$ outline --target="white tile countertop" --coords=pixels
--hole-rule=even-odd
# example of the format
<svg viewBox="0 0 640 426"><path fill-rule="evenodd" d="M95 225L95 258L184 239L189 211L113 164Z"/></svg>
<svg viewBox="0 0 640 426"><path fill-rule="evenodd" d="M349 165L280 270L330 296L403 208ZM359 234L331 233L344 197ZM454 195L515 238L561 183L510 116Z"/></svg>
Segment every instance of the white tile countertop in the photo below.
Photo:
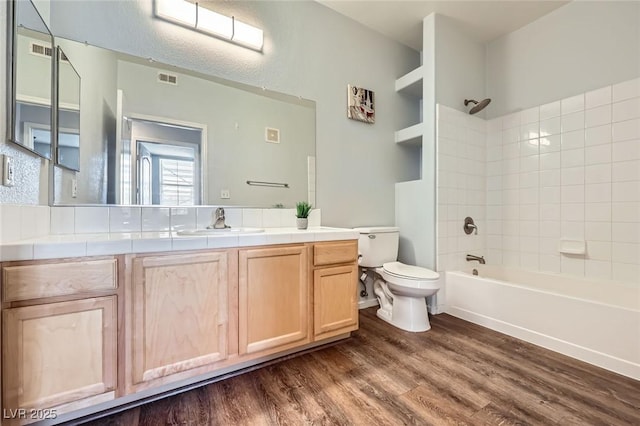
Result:
<svg viewBox="0 0 640 426"><path fill-rule="evenodd" d="M123 254L205 249L226 248L250 246L358 239L360 234L353 229L337 228L319 226L301 230L291 227L264 228L264 232L215 235L195 235L181 236L174 232L144 232L47 235L42 237L14 241L0 244L0 261L9 261Z"/></svg>

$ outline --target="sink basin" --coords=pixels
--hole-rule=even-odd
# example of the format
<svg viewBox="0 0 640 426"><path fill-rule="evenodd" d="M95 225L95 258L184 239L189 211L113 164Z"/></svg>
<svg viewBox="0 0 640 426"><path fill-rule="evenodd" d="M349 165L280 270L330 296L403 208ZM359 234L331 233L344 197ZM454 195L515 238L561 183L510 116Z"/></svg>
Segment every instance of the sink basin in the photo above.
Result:
<svg viewBox="0 0 640 426"><path fill-rule="evenodd" d="M240 227L236 228L232 227L231 228L217 229L207 229L209 228L201 229L183 230L177 231L177 235L184 236L191 236L214 235L237 234L242 233L259 233L264 232L264 228L258 228Z"/></svg>

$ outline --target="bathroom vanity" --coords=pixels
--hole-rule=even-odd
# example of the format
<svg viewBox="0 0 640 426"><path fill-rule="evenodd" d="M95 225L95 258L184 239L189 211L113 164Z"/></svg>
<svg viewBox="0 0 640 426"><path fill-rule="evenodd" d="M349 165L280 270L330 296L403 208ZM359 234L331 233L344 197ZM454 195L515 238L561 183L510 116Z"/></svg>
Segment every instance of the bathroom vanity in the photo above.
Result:
<svg viewBox="0 0 640 426"><path fill-rule="evenodd" d="M44 419L52 423L72 419L167 392L177 392L196 385L281 356L345 338L358 327L357 304L357 233L350 230L311 228L307 231L281 228L260 234L229 237L213 236L182 238L173 233L166 237L148 236L158 242L168 240L168 246L156 245L155 252L126 252L110 255L18 260L1 262L2 310L2 424L25 424ZM35 254L57 243L45 240L29 242ZM96 243L95 236L85 242L85 248Z"/></svg>

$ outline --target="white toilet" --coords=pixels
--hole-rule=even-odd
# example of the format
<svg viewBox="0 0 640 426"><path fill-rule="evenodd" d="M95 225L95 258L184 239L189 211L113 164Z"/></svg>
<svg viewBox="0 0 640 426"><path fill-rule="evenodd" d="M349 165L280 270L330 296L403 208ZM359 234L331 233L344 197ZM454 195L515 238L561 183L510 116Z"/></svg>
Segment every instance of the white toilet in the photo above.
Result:
<svg viewBox="0 0 640 426"><path fill-rule="evenodd" d="M429 269L404 264L397 261L399 237L399 227L364 227L354 229L360 233L359 242L359 265L364 268L375 268L376 276L374 283L374 291L378 299L380 306L377 312L378 317L399 328L407 331L416 332L426 331L430 329L425 298L436 294L440 288L439 274Z"/></svg>

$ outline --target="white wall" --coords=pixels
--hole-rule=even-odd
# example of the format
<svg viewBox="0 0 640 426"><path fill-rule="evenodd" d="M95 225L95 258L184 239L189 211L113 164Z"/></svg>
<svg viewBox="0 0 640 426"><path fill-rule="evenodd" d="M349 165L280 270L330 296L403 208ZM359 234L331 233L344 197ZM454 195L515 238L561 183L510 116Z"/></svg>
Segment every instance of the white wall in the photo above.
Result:
<svg viewBox="0 0 640 426"><path fill-rule="evenodd" d="M464 106L464 99L474 99L479 101L485 98L485 72L486 68L485 57L485 45L474 40L462 30L457 22L447 16L437 15L435 37L436 97L435 103L453 108L466 113L472 105L468 107ZM484 112L478 114L483 117Z"/></svg>
<svg viewBox="0 0 640 426"><path fill-rule="evenodd" d="M265 29L265 45L263 53L254 52L208 36L153 18L152 2L117 2L107 1L75 2L52 2L51 19L54 34L121 51L237 81L299 96L317 101L317 205L323 209L323 224L342 226L389 224L394 222L394 183L409 179L406 165L411 163L411 152L404 151L393 143L394 131L407 125L408 117L415 117L414 103L394 93L394 80L419 64L419 54L360 25L315 2L221 2L215 4L224 12ZM376 95L376 124L370 125L346 119L346 84L354 84L374 90Z"/></svg>
<svg viewBox="0 0 640 426"><path fill-rule="evenodd" d="M524 27L488 44L487 49L487 94L494 100L487 110L487 117L492 118L592 90L636 77L640 74L640 1L574 1Z"/></svg>

